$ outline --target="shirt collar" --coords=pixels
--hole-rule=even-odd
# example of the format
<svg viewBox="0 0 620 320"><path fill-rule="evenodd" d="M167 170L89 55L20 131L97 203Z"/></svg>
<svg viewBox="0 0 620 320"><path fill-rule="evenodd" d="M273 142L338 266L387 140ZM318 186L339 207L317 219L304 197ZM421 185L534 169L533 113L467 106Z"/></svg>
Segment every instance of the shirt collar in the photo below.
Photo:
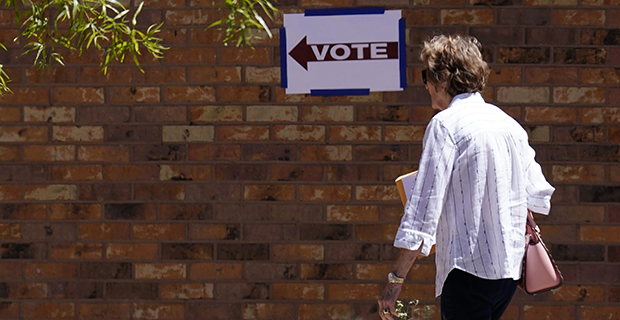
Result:
<svg viewBox="0 0 620 320"><path fill-rule="evenodd" d="M464 104L479 103L486 103L480 93L481 92L475 92L473 93L464 93L456 95L452 100L449 106L447 107L449 108L453 106Z"/></svg>

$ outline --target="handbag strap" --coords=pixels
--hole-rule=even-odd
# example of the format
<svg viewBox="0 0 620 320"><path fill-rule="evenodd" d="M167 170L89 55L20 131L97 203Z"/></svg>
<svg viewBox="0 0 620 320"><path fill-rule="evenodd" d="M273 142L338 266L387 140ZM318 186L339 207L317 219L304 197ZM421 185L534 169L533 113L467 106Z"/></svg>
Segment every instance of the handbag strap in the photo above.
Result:
<svg viewBox="0 0 620 320"><path fill-rule="evenodd" d="M534 219L532 212L529 209L528 212L526 226L526 233L529 237L529 241L527 241L531 244L537 244L540 240L540 230Z"/></svg>

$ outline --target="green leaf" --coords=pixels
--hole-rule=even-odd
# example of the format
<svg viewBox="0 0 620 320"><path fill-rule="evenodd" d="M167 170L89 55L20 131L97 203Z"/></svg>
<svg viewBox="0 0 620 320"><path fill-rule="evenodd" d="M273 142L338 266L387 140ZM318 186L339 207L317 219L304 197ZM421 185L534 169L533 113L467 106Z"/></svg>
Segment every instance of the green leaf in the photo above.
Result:
<svg viewBox="0 0 620 320"><path fill-rule="evenodd" d="M134 27L137 23L137 17L141 11L143 7L144 3L144 2L145 1L141 2L134 15L132 21L132 25L134 25Z"/></svg>

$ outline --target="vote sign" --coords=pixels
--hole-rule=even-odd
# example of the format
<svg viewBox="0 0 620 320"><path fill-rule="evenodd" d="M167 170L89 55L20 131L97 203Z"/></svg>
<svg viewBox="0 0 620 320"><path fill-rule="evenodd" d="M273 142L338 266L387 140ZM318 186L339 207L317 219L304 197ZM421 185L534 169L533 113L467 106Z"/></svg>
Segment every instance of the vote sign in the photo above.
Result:
<svg viewBox="0 0 620 320"><path fill-rule="evenodd" d="M302 14L284 14L284 28L280 30L281 72L282 85L288 94L337 95L363 95L373 91L399 91L406 87L405 23L400 10L385 10L381 8L352 8L346 9L308 10Z"/></svg>

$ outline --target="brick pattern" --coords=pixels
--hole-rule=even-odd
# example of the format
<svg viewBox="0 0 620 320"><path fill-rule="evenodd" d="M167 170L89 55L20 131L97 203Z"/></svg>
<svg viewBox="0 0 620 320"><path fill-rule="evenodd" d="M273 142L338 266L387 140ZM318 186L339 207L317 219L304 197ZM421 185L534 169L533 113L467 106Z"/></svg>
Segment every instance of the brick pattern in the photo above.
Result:
<svg viewBox="0 0 620 320"><path fill-rule="evenodd" d="M409 86L402 92L379 92L363 97L313 97L306 95L285 95L279 84L279 14L273 24L274 39L256 39L253 49L224 46L222 31L203 28L222 16L212 0L147 1L140 24L165 22L161 36L170 48L161 62L143 58L144 74L129 63L113 63L107 76L98 72L98 56L92 52L67 57L68 66L39 72L18 55L21 44L9 41L17 34L8 8L0 8L0 39L10 50L0 50L0 60L12 78L12 93L0 99L0 319L378 319L373 303L398 253L391 245L402 211L393 179L416 168L426 124L434 114L420 76L419 43L436 32L468 33L479 38L492 71L484 96L524 124L547 177L557 188L550 217L537 217L545 237L565 276L565 285L556 292L530 297L518 292L506 314L505 319L614 319L620 317L620 280L617 269L620 258L620 53L620 12L617 1L587 0L394 0L278 0L281 12L300 12L304 9L377 5L403 10L407 25ZM415 264L401 298L420 298L438 316L438 301L433 298L434 266L432 257Z"/></svg>

